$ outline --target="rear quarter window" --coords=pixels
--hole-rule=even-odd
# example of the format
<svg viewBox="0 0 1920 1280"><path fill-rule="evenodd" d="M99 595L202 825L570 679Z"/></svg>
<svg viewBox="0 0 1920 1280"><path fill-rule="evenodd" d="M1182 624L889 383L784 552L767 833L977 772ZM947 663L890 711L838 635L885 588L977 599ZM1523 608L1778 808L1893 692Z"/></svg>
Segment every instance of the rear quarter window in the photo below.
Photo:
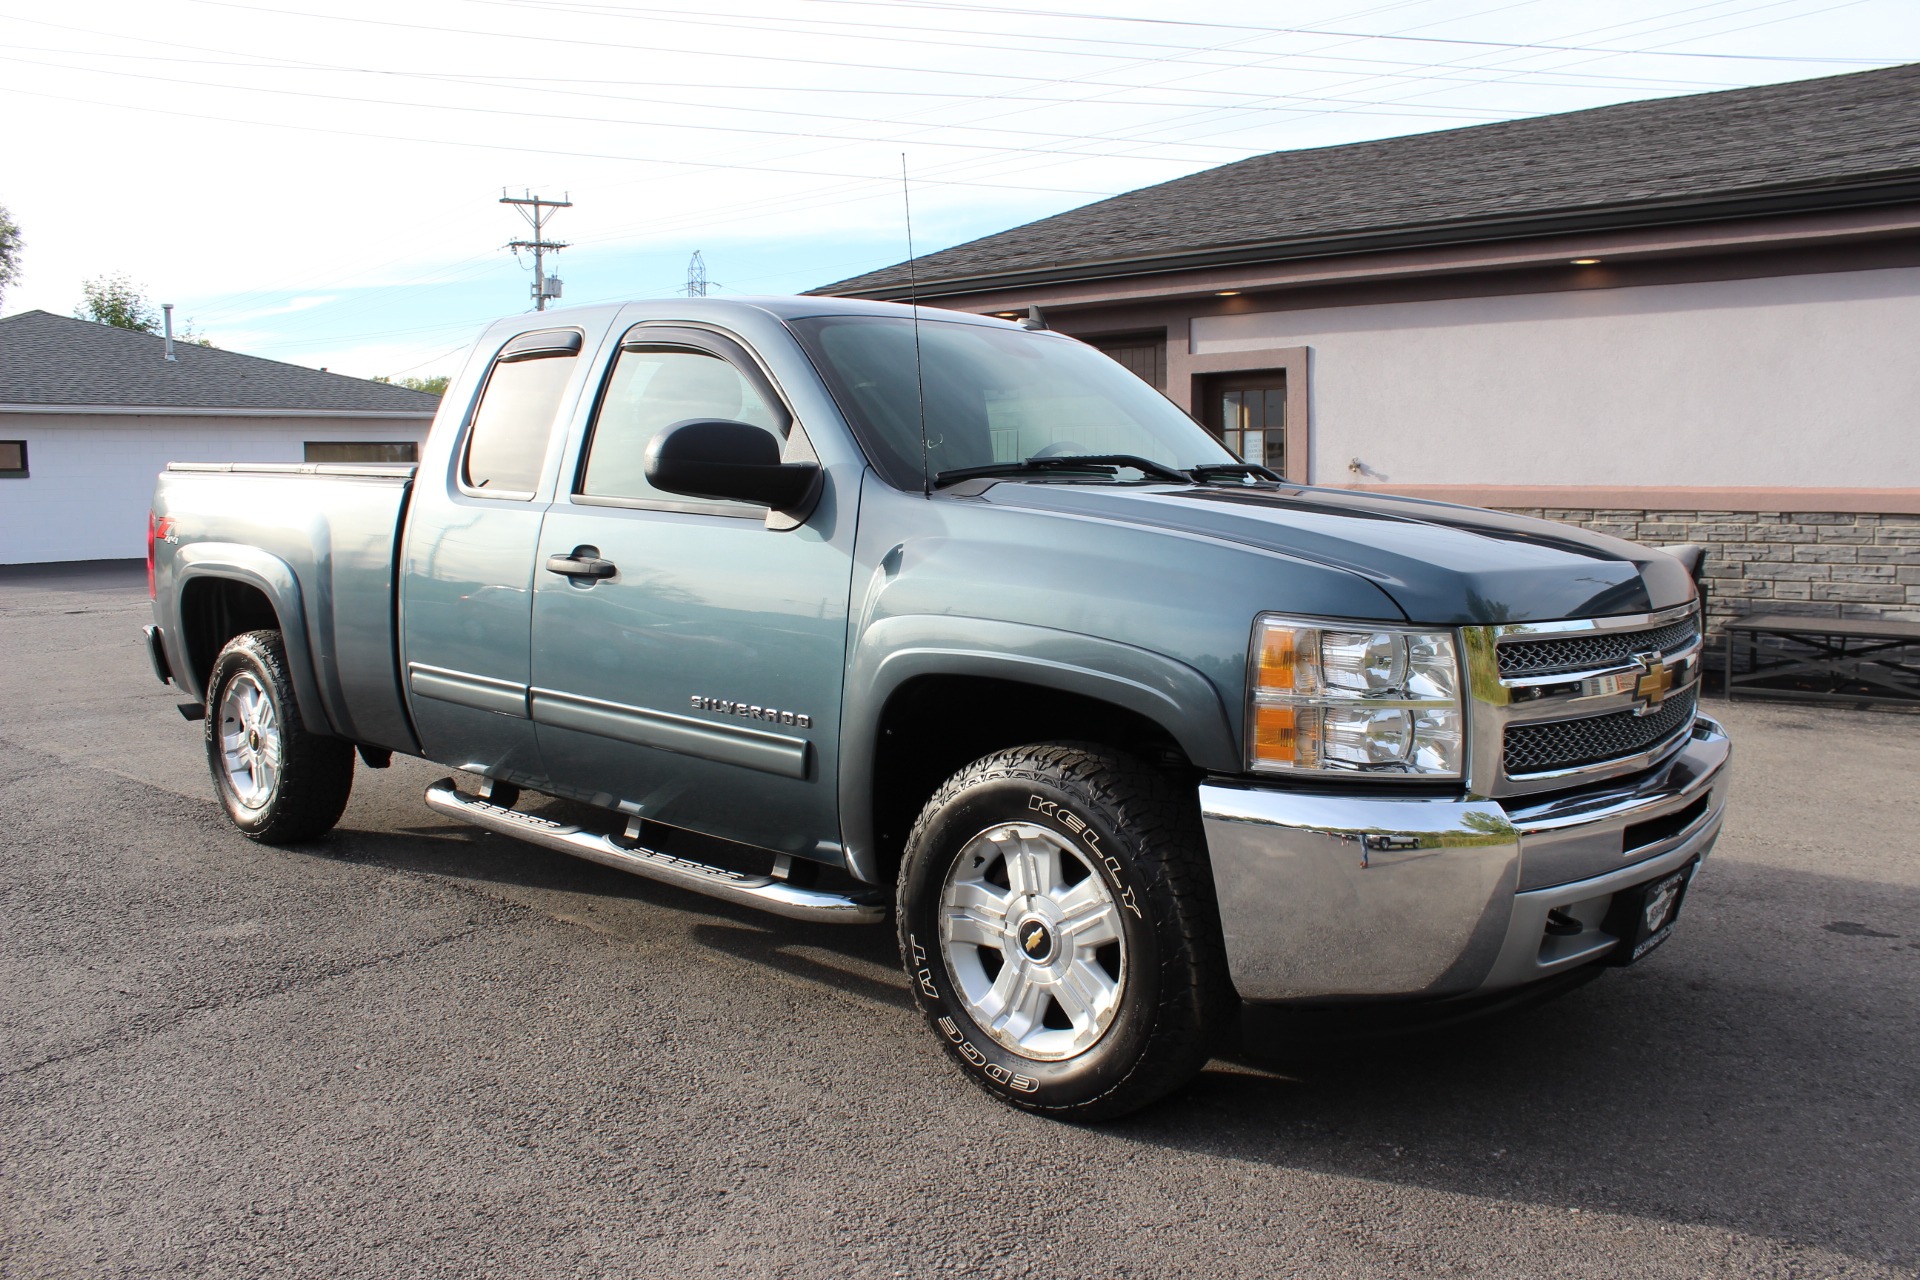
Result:
<svg viewBox="0 0 1920 1280"><path fill-rule="evenodd" d="M468 431L461 475L462 487L475 495L525 500L531 498L539 485L543 463L564 393L578 361L579 334L549 335L529 334L510 342L491 369ZM552 345L543 348L530 341L546 337ZM562 339L571 338L570 348Z"/></svg>

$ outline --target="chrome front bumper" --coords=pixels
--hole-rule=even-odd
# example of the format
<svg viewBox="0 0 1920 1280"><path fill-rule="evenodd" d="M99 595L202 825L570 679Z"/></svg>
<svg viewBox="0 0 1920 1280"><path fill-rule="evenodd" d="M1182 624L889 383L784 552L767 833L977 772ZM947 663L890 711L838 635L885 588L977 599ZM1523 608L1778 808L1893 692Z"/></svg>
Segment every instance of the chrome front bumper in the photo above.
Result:
<svg viewBox="0 0 1920 1280"><path fill-rule="evenodd" d="M1242 998L1257 1001L1464 995L1516 987L1600 959L1617 944L1601 927L1613 894L1705 856L1718 836L1724 813L1731 744L1720 725L1701 716L1686 747L1650 773L1614 786L1543 799L1479 800L1288 789L1215 779L1201 786L1203 822L1219 899L1231 977ZM1547 933L1549 912L1559 912L1555 933Z"/></svg>

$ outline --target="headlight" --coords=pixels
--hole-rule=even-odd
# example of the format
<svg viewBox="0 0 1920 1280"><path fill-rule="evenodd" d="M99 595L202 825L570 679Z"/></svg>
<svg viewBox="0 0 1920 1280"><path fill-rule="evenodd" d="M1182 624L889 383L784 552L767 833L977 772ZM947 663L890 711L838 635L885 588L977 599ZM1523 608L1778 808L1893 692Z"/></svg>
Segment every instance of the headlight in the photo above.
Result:
<svg viewBox="0 0 1920 1280"><path fill-rule="evenodd" d="M1249 663L1248 762L1254 772L1346 772L1450 778L1461 777L1464 737L1456 640L1453 632L1372 626L1344 626L1265 615L1256 620Z"/></svg>

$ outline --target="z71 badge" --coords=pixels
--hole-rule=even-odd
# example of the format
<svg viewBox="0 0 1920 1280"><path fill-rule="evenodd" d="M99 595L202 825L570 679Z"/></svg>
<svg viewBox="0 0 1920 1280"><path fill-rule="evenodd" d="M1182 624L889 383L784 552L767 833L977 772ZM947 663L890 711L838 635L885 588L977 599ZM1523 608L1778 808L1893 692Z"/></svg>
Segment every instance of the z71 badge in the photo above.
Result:
<svg viewBox="0 0 1920 1280"><path fill-rule="evenodd" d="M690 696L692 709L715 712L805 729L811 728L814 723L810 714L793 712L695 694Z"/></svg>

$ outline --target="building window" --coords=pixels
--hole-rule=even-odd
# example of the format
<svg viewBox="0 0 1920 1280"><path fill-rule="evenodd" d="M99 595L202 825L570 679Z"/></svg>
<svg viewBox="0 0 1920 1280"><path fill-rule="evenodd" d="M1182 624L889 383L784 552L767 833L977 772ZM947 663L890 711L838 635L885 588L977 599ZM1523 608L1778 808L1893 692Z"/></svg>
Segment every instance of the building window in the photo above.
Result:
<svg viewBox="0 0 1920 1280"><path fill-rule="evenodd" d="M1280 370L1218 376L1208 380L1202 406L1204 423L1222 440L1226 447L1244 460L1261 465L1280 475L1286 475L1286 373Z"/></svg>
<svg viewBox="0 0 1920 1280"><path fill-rule="evenodd" d="M27 443L21 439L11 441L0 441L0 478L27 478L29 474L27 456Z"/></svg>
<svg viewBox="0 0 1920 1280"><path fill-rule="evenodd" d="M309 463L346 464L358 463L411 464L418 462L418 446L416 442L358 442L310 441L304 443L304 460Z"/></svg>
<svg viewBox="0 0 1920 1280"><path fill-rule="evenodd" d="M1150 385L1165 392L1167 382L1167 345L1164 331L1154 333L1095 337L1087 339L1088 343L1128 369Z"/></svg>

